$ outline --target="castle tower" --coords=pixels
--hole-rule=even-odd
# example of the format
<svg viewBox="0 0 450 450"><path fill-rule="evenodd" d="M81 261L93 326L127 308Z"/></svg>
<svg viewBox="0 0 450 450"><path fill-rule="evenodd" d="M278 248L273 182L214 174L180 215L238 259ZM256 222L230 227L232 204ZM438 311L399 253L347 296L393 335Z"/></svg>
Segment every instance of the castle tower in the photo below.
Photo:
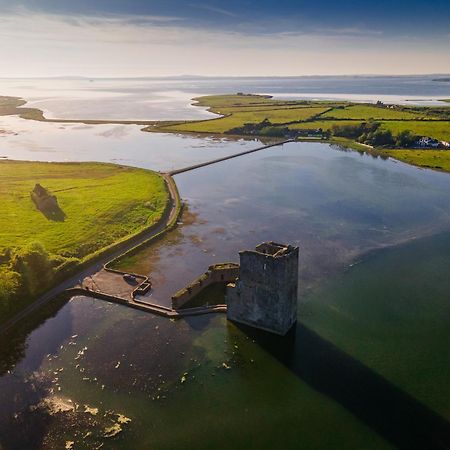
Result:
<svg viewBox="0 0 450 450"><path fill-rule="evenodd" d="M240 251L240 274L235 283L227 285L227 319L284 336L291 328L297 320L298 261L299 251L297 247L270 242L266 242L257 246L254 251Z"/></svg>

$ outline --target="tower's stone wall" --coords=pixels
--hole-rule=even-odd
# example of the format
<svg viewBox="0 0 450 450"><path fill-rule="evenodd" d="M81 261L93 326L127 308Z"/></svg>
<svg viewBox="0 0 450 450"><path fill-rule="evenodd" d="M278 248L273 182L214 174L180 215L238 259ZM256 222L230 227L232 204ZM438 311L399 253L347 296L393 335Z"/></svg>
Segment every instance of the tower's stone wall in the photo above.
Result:
<svg viewBox="0 0 450 450"><path fill-rule="evenodd" d="M298 263L299 248L270 242L261 244L253 251L240 251L240 274L235 283L228 285L227 290L227 315L228 319L282 335L286 334L296 321L297 317Z"/></svg>

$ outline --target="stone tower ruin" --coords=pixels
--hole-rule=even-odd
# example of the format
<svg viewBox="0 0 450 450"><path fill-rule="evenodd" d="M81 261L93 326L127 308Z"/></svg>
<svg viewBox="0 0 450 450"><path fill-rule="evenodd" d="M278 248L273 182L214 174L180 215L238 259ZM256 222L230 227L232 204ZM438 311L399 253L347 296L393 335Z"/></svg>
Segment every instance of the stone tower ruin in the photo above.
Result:
<svg viewBox="0 0 450 450"><path fill-rule="evenodd" d="M298 262L299 248L272 242L266 242L259 245L252 251L248 250L240 252L240 274L236 282L228 285L226 293L227 301L227 319L281 335L285 335L291 328L297 320Z"/></svg>

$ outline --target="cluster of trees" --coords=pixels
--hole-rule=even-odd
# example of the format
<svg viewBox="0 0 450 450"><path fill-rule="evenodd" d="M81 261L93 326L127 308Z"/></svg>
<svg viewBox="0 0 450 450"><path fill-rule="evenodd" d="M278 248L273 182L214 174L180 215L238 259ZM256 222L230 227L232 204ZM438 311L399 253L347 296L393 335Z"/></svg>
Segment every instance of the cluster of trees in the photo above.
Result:
<svg viewBox="0 0 450 450"><path fill-rule="evenodd" d="M289 137L317 135L329 138L331 133L335 136L348 138L377 147L390 147L407 148L413 146L419 137L408 130L405 130L394 136L391 131L382 129L379 122L371 121L354 124L333 125L332 130L326 130L325 133L322 129L302 130L291 130L286 126L274 126L267 118L258 123L246 123L242 126L230 129L225 133L239 135L249 135L285 138Z"/></svg>
<svg viewBox="0 0 450 450"><path fill-rule="evenodd" d="M227 134L242 135L262 135L262 130L268 127L272 127L272 123L267 118L262 121L258 123L246 123L242 126L233 128L226 131Z"/></svg>
<svg viewBox="0 0 450 450"><path fill-rule="evenodd" d="M366 122L355 125L334 125L332 128L333 135L353 139L363 143L378 147L396 147L405 148L410 147L417 141L418 137L408 130L404 130L395 137L390 130L384 130L380 128L380 124L376 122Z"/></svg>
<svg viewBox="0 0 450 450"><path fill-rule="evenodd" d="M272 124L268 118L258 123L246 123L240 127L236 127L226 131L227 134L244 135L252 135L283 138L290 138L298 136L311 136L309 135L329 137L332 133L328 130L324 132L321 128L315 129L292 130L287 126L277 126Z"/></svg>
<svg viewBox="0 0 450 450"><path fill-rule="evenodd" d="M417 141L419 137L411 132L410 130L404 130L397 135L395 139L396 139L396 145L401 148L405 147L409 147L413 146L416 141Z"/></svg>
<svg viewBox="0 0 450 450"><path fill-rule="evenodd" d="M271 137L284 138L295 134L295 132L291 130L286 126L276 126L271 123L267 118L262 121L257 123L246 123L240 127L236 127L226 131L227 134L242 135L250 135Z"/></svg>
<svg viewBox="0 0 450 450"><path fill-rule="evenodd" d="M67 258L53 255L46 251L42 244L36 242L28 245L21 249L13 251L9 249L0 256L0 315L6 314L17 309L15 303L24 298L31 296L36 296L51 286L56 281L69 273L79 261L77 258Z"/></svg>
<svg viewBox="0 0 450 450"><path fill-rule="evenodd" d="M379 123L375 122L367 122L359 123L355 125L333 125L332 130L334 136L343 137L353 139L357 139L364 135L375 132L379 128Z"/></svg>

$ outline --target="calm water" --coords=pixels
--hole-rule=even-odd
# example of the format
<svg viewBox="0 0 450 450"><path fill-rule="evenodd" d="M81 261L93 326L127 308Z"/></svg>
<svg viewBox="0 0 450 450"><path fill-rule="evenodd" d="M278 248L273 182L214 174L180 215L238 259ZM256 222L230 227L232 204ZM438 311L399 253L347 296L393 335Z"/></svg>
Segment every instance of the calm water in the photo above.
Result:
<svg viewBox="0 0 450 450"><path fill-rule="evenodd" d="M175 119L200 119L214 116L204 109L191 106L191 99L195 96L222 93L234 93L240 91L271 94L277 98L300 99L331 99L373 102L379 100L390 103L429 105L446 105L436 100L450 97L450 83L432 81L436 76L370 77L298 77L276 78L221 78L195 77L164 79L153 78L129 79L0 79L0 95L9 95L22 97L30 101L30 105L42 109L48 117L67 118L166 120Z"/></svg>
<svg viewBox="0 0 450 450"><path fill-rule="evenodd" d="M0 129L7 130L4 134L0 133L0 157L19 160L56 161L91 161L110 162L155 170L166 171L217 158L257 147L261 143L255 140L228 140L216 138L141 132L142 127L131 125L102 125L56 124L26 120L15 117L0 117Z"/></svg>
<svg viewBox="0 0 450 450"><path fill-rule="evenodd" d="M194 222L196 226L186 226L183 234L175 232L168 241L163 241L139 260L133 269L151 274L155 287L151 300L167 304L172 294L205 270L211 262L236 261L239 249L252 247L265 240L290 242L301 247L302 290L307 290L328 275L344 269L359 260L359 256L371 250L395 244L450 228L450 178L445 174L415 169L403 164L374 158L370 156L331 148L325 144L296 143L274 148L176 176L176 181L182 195L187 201L189 214L185 218L186 223Z"/></svg>
<svg viewBox="0 0 450 450"><path fill-rule="evenodd" d="M155 286L152 301L167 302L169 294L216 262L237 259L237 252L267 239L290 242L301 246L301 302L296 333L281 341L228 323L223 316L205 316L174 322L99 301L78 297L43 314L2 345L2 374L0 381L0 441L4 448L62 448L73 440L75 448L153 448L285 448L330 449L438 448L432 440L422 441L423 432L447 443L450 417L449 301L450 225L450 176L318 144L297 143L274 148L175 177L188 208L180 227L129 266L150 275Z"/></svg>

